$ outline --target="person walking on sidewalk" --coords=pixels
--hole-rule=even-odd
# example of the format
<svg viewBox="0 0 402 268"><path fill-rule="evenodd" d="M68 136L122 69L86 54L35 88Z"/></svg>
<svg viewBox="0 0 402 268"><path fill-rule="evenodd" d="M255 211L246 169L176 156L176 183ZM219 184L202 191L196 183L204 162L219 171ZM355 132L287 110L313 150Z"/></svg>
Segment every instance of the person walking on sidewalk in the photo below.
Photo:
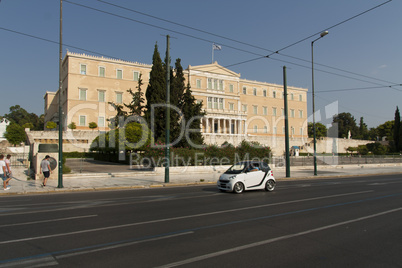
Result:
<svg viewBox="0 0 402 268"><path fill-rule="evenodd" d="M12 177L11 162L10 160L11 156L9 153L6 157L5 161L4 159L6 166L6 177L11 179Z"/></svg>
<svg viewBox="0 0 402 268"><path fill-rule="evenodd" d="M3 186L4 190L8 190L10 189L10 185L9 187L8 182L12 179L6 177L6 164L4 160L4 156L2 153L0 156L0 177L2 178L3 182Z"/></svg>
<svg viewBox="0 0 402 268"><path fill-rule="evenodd" d="M50 173L52 172L50 166L50 161L49 163L50 156L46 154L45 159L43 159L40 165L41 172L43 172L44 178L44 180L42 184L43 187L46 186L48 178L50 177Z"/></svg>

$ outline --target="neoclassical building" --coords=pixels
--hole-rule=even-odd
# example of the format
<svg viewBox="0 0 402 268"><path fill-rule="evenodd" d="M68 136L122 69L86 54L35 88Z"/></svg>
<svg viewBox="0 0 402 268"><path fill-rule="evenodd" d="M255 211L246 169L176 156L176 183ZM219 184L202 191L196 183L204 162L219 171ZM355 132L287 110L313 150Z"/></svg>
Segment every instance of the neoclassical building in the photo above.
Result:
<svg viewBox="0 0 402 268"><path fill-rule="evenodd" d="M277 138L283 138L285 134L284 123L284 105L283 86L264 82L248 80L215 62L211 64L196 66L190 66L183 72L190 83L193 94L198 102L202 102L206 115L202 121L201 127L206 143L221 145L225 140L236 145L243 139L256 140L263 144L269 145ZM89 122L95 122L98 126L97 131L109 131L107 120L115 116L115 109L108 102L123 104L131 102L131 95L126 91L129 89L136 90L140 73L143 81L142 91L146 90L152 65L68 52L63 61L63 68L62 107L65 119L64 128L73 121L76 125L78 130L89 130ZM291 139L302 140L307 138L307 88L288 87L288 99L289 131ZM58 122L58 92L46 92L44 97L45 105L45 123L49 121Z"/></svg>

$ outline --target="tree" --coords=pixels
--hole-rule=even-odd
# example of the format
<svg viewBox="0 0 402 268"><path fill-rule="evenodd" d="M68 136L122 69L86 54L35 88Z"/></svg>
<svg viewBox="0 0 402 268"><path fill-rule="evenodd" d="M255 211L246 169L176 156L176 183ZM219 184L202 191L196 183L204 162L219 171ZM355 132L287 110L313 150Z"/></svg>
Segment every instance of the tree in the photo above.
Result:
<svg viewBox="0 0 402 268"><path fill-rule="evenodd" d="M18 105L16 105L9 108L10 112L9 113L4 115L4 117L8 119L11 123L15 123L21 126L27 123L29 123L33 124L32 130L43 130L44 118L42 114L39 118L36 114L32 113L29 113L24 109Z"/></svg>
<svg viewBox="0 0 402 268"><path fill-rule="evenodd" d="M89 124L89 128L93 130L98 127L97 123L95 122L90 122Z"/></svg>
<svg viewBox="0 0 402 268"><path fill-rule="evenodd" d="M25 124L21 126L25 129L26 128L33 129L34 127L35 126L31 123L25 123Z"/></svg>
<svg viewBox="0 0 402 268"><path fill-rule="evenodd" d="M338 137L341 138L348 138L349 132L350 131L352 139L358 135L359 130L356 124L355 118L349 113L341 113L339 114L334 116L333 119L332 125L330 131L332 132L333 128L337 127L338 129Z"/></svg>
<svg viewBox="0 0 402 268"><path fill-rule="evenodd" d="M181 65L181 59L178 58L175 63L174 76L172 75L171 79L170 90L170 103L172 107L175 107L182 112L178 113L175 109L171 109L170 114L170 129L171 137L170 141L176 141L179 137L183 129L185 126L181 124L186 122L186 118L183 115L183 110L182 110L184 103L183 96L184 98L184 92L186 88L184 75L182 66ZM182 139L185 137L183 135Z"/></svg>
<svg viewBox="0 0 402 268"><path fill-rule="evenodd" d="M75 122L72 122L68 125L68 129L69 127L72 131L73 130L77 128Z"/></svg>
<svg viewBox="0 0 402 268"><path fill-rule="evenodd" d="M325 137L327 136L327 131L328 133L327 127L321 123L315 123L316 131L316 138ZM308 136L311 138L313 138L314 133L313 132L313 124L314 123L310 122L308 124Z"/></svg>
<svg viewBox="0 0 402 268"><path fill-rule="evenodd" d="M146 104L145 118L149 125L153 135L154 141L156 141L164 139L165 133L165 110L160 107L155 107L152 105L158 104L162 104L166 103L166 76L165 78L166 71L163 66L161 58L159 53L157 44L155 44L152 65L149 82L147 89L145 94L147 103Z"/></svg>
<svg viewBox="0 0 402 268"><path fill-rule="evenodd" d="M124 106L120 104L116 104L112 102L108 102L116 111L116 115L115 117L111 119L107 119L110 123L110 128L114 129L114 128L118 127L119 121L121 118L124 122L127 117L127 113L128 112L124 111Z"/></svg>
<svg viewBox="0 0 402 268"><path fill-rule="evenodd" d="M359 129L359 133L358 138L363 139L367 139L368 137L368 130L367 126L364 122L364 121L363 117L360 117Z"/></svg>
<svg viewBox="0 0 402 268"><path fill-rule="evenodd" d="M393 138L394 136L394 141L395 151L399 151L401 147L401 139L400 141L401 133L401 121L400 114L398 106L396 108L394 122L394 133Z"/></svg>
<svg viewBox="0 0 402 268"><path fill-rule="evenodd" d="M20 142L25 142L26 138L26 134L24 128L21 126L15 123L11 123L6 129L6 133L4 133L4 136L7 140L9 142L15 146L16 145L22 143Z"/></svg>
<svg viewBox="0 0 402 268"><path fill-rule="evenodd" d="M123 105L129 109L129 114L132 115L142 116L145 108L144 103L145 99L144 98L144 94L142 91L141 87L143 84L142 77L142 73L141 75L140 73L137 87L137 91L135 92L134 92L130 89L126 91L132 96L132 100L130 104L126 105L126 104Z"/></svg>
<svg viewBox="0 0 402 268"><path fill-rule="evenodd" d="M46 128L49 129L53 129L57 128L57 123L56 123L52 121L48 121L46 125Z"/></svg>
<svg viewBox="0 0 402 268"><path fill-rule="evenodd" d="M382 124L377 127L377 131L378 135L380 138L381 139L386 136L387 140L393 140L393 133L394 125L394 121L386 121L386 122Z"/></svg>
<svg viewBox="0 0 402 268"><path fill-rule="evenodd" d="M202 108L202 103L196 103L196 100L192 94L189 83L183 97L183 105L182 110L184 119L186 123L185 136L182 141L179 145L182 147L192 147L192 145L204 145L204 140L200 129L202 117L206 114Z"/></svg>

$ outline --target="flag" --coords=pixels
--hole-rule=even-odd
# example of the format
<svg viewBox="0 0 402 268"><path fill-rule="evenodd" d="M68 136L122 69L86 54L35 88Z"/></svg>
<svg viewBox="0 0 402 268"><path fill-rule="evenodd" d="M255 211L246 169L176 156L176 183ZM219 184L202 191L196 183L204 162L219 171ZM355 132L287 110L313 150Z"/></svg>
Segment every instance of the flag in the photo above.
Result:
<svg viewBox="0 0 402 268"><path fill-rule="evenodd" d="M222 48L220 45L214 44L213 45L213 50L221 50Z"/></svg>

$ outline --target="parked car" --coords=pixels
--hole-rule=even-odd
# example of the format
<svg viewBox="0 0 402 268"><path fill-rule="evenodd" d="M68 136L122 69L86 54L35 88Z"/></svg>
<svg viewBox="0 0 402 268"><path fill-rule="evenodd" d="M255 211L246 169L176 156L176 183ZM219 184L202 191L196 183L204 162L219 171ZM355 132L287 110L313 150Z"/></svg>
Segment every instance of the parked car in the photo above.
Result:
<svg viewBox="0 0 402 268"><path fill-rule="evenodd" d="M262 161L243 161L235 164L228 169L225 173L221 175L217 183L218 189L222 191L228 191L236 193L241 193L246 190L253 190L264 189L267 191L273 191L276 185L276 181L274 177L271 169L268 164Z"/></svg>

